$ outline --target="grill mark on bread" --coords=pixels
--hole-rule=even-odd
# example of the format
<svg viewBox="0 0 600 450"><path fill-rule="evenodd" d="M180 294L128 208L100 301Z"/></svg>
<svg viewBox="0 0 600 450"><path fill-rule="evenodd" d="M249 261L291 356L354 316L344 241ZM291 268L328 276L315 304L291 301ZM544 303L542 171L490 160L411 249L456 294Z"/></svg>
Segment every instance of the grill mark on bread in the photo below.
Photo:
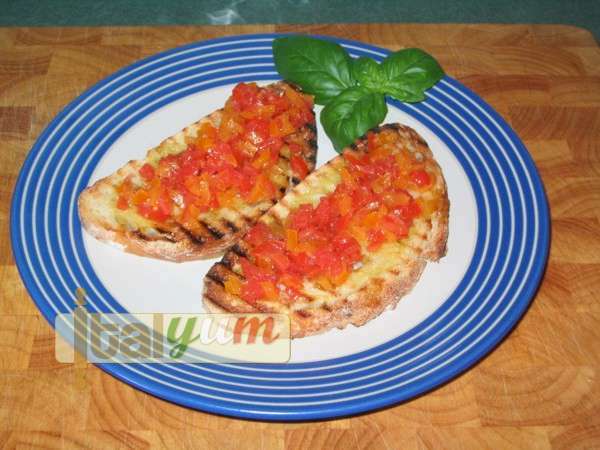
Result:
<svg viewBox="0 0 600 450"><path fill-rule="evenodd" d="M227 228L234 233L236 233L240 231L240 230L237 225L233 222L229 220L226 219L222 221L226 228Z"/></svg>
<svg viewBox="0 0 600 450"><path fill-rule="evenodd" d="M146 241L150 240L148 236L147 236L139 230L134 230L130 232L132 235L142 240Z"/></svg>
<svg viewBox="0 0 600 450"><path fill-rule="evenodd" d="M295 313L304 318L309 318L312 316L308 311L301 309L300 310L296 310Z"/></svg>
<svg viewBox="0 0 600 450"><path fill-rule="evenodd" d="M203 297L207 299L211 302L225 309L225 305L220 301L219 296L216 296L212 295L208 292L210 290L205 290L208 291L203 294Z"/></svg>
<svg viewBox="0 0 600 450"><path fill-rule="evenodd" d="M214 239L218 240L222 239L225 234L220 230L204 221L200 220L199 222L208 232Z"/></svg>
<svg viewBox="0 0 600 450"><path fill-rule="evenodd" d="M134 236L144 241L158 241L160 240L170 242L176 242L176 240L172 233L157 229L156 231L159 233L158 236L150 236L146 234L139 230L134 230L129 232Z"/></svg>
<svg viewBox="0 0 600 450"><path fill-rule="evenodd" d="M177 242L177 240L173 232L159 228L156 230L160 233L161 239L166 240L170 242Z"/></svg>
<svg viewBox="0 0 600 450"><path fill-rule="evenodd" d="M247 258L248 255L246 251L241 247L239 243L236 243L231 249L231 251L237 255L237 256Z"/></svg>
<svg viewBox="0 0 600 450"><path fill-rule="evenodd" d="M205 244L206 243L206 239L204 236L198 235L190 230L182 226L179 226L179 228L187 237L191 242L197 245L201 246Z"/></svg>
<svg viewBox="0 0 600 450"><path fill-rule="evenodd" d="M213 281L218 284L222 286L224 286L224 284L225 280L216 272L218 271L212 271L212 270L208 272L206 276Z"/></svg>
<svg viewBox="0 0 600 450"><path fill-rule="evenodd" d="M231 255L227 252L220 263L228 269L231 270L233 269L233 262L231 258Z"/></svg>

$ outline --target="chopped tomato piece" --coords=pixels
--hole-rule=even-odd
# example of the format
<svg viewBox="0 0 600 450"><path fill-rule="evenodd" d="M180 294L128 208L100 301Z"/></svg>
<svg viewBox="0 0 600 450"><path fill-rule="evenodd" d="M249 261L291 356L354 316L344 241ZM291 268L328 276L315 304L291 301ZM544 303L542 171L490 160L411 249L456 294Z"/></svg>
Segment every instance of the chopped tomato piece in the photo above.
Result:
<svg viewBox="0 0 600 450"><path fill-rule="evenodd" d="M368 150L371 151L376 148L377 143L376 134L372 132L368 132L367 134Z"/></svg>
<svg viewBox="0 0 600 450"><path fill-rule="evenodd" d="M374 229L376 230L370 230L368 233L369 244L367 248L370 251L374 251L378 250L385 241L386 236L382 230Z"/></svg>
<svg viewBox="0 0 600 450"><path fill-rule="evenodd" d="M292 170L300 179L304 179L309 173L309 169L304 159L298 156L292 156L290 163Z"/></svg>
<svg viewBox="0 0 600 450"><path fill-rule="evenodd" d="M261 287L265 297L269 300L277 300L279 296L279 293L274 283L270 281L264 281L260 283Z"/></svg>
<svg viewBox="0 0 600 450"><path fill-rule="evenodd" d="M411 182L412 180L417 186L422 187L429 185L431 183L431 179L428 173L424 170L417 170L410 173Z"/></svg>
<svg viewBox="0 0 600 450"><path fill-rule="evenodd" d="M296 127L294 127L290 121L289 113L282 113L274 118L271 122L269 128L269 132L272 137L283 137L293 133L296 131Z"/></svg>
<svg viewBox="0 0 600 450"><path fill-rule="evenodd" d="M262 287L260 281L254 280L247 280L243 285L241 291L241 298L250 303L254 303L264 297L264 292Z"/></svg>
<svg viewBox="0 0 600 450"><path fill-rule="evenodd" d="M117 202L117 208L123 210L128 209L129 207L129 202L127 198L123 196L119 196Z"/></svg>
<svg viewBox="0 0 600 450"><path fill-rule="evenodd" d="M256 203L272 197L274 196L274 191L275 189L272 183L263 172L257 178L255 184L246 199L251 203Z"/></svg>
<svg viewBox="0 0 600 450"><path fill-rule="evenodd" d="M149 181L153 179L155 175L155 172L154 167L147 163L141 167L139 171L141 176L146 180Z"/></svg>
<svg viewBox="0 0 600 450"><path fill-rule="evenodd" d="M261 119L252 119L247 122L245 126L245 135L248 140L255 145L260 146L270 137L269 130L269 124L267 120Z"/></svg>
<svg viewBox="0 0 600 450"><path fill-rule="evenodd" d="M137 206L145 202L149 197L148 193L145 189L140 189L134 193L131 199L132 203Z"/></svg>
<svg viewBox="0 0 600 450"><path fill-rule="evenodd" d="M256 102L258 96L259 90L258 86L254 83L240 83L234 87L232 95L233 101L235 102L239 109L245 109L253 106Z"/></svg>
<svg viewBox="0 0 600 450"><path fill-rule="evenodd" d="M297 294L300 295L302 291L303 287L303 282L301 276L289 273L286 273L281 276L279 280L283 285L292 290Z"/></svg>
<svg viewBox="0 0 600 450"><path fill-rule="evenodd" d="M299 249L298 235L298 231L294 229L290 228L286 228L286 246L289 251L293 252L297 252Z"/></svg>
<svg viewBox="0 0 600 450"><path fill-rule="evenodd" d="M195 143L197 148L202 151L205 151L213 147L218 137L218 131L211 123L205 122L201 124L197 138Z"/></svg>
<svg viewBox="0 0 600 450"><path fill-rule="evenodd" d="M252 162L252 166L259 170L265 169L273 164L276 160L274 162L271 151L268 149L263 149L258 152Z"/></svg>
<svg viewBox="0 0 600 450"><path fill-rule="evenodd" d="M192 194L196 196L196 201L194 202L200 205L205 205L209 203L211 199L211 194L208 181L204 177L200 176L191 176L184 179L185 186Z"/></svg>
<svg viewBox="0 0 600 450"><path fill-rule="evenodd" d="M229 276L226 281L225 280L224 286L227 292L233 295L239 296L241 294L242 284L241 282L237 277L233 276Z"/></svg>

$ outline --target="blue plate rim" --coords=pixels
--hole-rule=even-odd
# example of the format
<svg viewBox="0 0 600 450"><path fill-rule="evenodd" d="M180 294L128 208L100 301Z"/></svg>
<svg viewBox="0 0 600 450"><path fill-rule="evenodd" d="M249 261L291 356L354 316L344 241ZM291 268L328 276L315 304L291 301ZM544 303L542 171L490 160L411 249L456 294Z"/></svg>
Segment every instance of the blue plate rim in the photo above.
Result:
<svg viewBox="0 0 600 450"><path fill-rule="evenodd" d="M267 415L262 411L231 409L209 404L202 405L201 409L219 414L256 419L285 420L302 420L345 416L379 408L411 398L453 378L469 368L495 347L520 319L530 303L543 275L549 249L550 231L549 209L543 187L538 175L533 181L534 187L538 195L540 219L539 230L541 237L543 253L537 255L536 266L530 271L526 286L520 296L529 300L519 303L518 308L512 309L510 315L494 333L481 342L470 353L469 362L447 367L428 383L424 384L414 391L403 391L402 396L394 392L374 400L350 407L346 406L339 408L323 408L319 414L312 411L305 415L299 414L291 415L286 413ZM226 37L193 43L162 52L139 61L114 73L87 90L63 109L40 135L38 142L46 138L53 124L61 119L90 93L124 73L156 58L166 56L185 49L192 49L199 44L215 44L247 39L271 39L282 34L257 34ZM17 194L22 191L26 171L32 165L33 151L28 154L16 183L11 204L11 241L17 267L27 289L45 318L52 324L50 312L40 307L35 299L40 295L38 288L25 270L25 262L15 231L17 227L17 210L20 198ZM120 365L100 365L103 370L137 388L171 401L195 408L199 407L197 402L175 396L168 390L151 390L137 379L132 379L120 370ZM516 143L531 173L537 175L533 160L516 134L492 108L474 93L450 78L449 83L457 83L462 89L470 92L472 98L500 124L513 143ZM354 41L322 36L340 43L385 53L388 50Z"/></svg>

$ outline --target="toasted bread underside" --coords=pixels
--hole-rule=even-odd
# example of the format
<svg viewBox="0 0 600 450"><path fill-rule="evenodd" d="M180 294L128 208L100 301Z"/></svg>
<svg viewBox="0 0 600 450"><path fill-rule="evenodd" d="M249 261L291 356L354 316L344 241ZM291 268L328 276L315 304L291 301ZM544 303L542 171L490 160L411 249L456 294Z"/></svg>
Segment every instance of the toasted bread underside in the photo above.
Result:
<svg viewBox="0 0 600 450"><path fill-rule="evenodd" d="M254 222L292 187L301 181L292 175L289 158L290 150L287 144L292 143L300 145L302 149L301 155L311 172L314 168L316 157L316 128L314 120L295 133L286 137L277 164L280 173L272 180L277 187L276 198L254 204L239 202L236 207L224 208L201 213L194 227L188 228L177 222L158 223L142 216L132 209L122 210L115 208L118 196L117 187L129 176L135 185L143 183L138 170L147 162L157 162L163 157L183 152L197 136L202 124L207 122L218 128L222 117L222 110L217 110L162 142L156 147L149 150L144 160L132 160L111 175L99 180L82 192L79 198L79 215L84 228L95 238L117 246L130 253L178 262L215 257L220 255L242 237Z"/></svg>
<svg viewBox="0 0 600 450"><path fill-rule="evenodd" d="M287 305L282 303L264 300L252 305L225 290L223 281L232 276L243 277L239 260L248 256L249 248L243 239L228 251L220 262L212 266L205 279L203 298L204 305L208 311L218 313L230 312L237 313L266 312L288 314L291 321L291 335L296 338L321 333L332 328L344 329L349 323L359 327L379 315L387 308L394 308L400 299L411 290L418 280L428 261L436 261L445 255L448 232L448 220L449 204L445 182L442 173L425 141L411 128L394 123L372 130L377 133L384 129L393 129L401 138L403 145L412 152L417 152L434 163L436 189L442 192L440 206L428 219L416 218L407 237L398 242L388 242L375 252L366 252L362 266L353 271L347 280L332 292L324 290L309 282L304 283L304 299ZM304 203L317 204L320 198L334 191L340 180L339 172L344 163L342 157L338 156L308 176L303 182L296 186L265 214L259 220L267 224L284 220L291 211ZM352 147L361 150L366 149L366 138L361 138Z"/></svg>

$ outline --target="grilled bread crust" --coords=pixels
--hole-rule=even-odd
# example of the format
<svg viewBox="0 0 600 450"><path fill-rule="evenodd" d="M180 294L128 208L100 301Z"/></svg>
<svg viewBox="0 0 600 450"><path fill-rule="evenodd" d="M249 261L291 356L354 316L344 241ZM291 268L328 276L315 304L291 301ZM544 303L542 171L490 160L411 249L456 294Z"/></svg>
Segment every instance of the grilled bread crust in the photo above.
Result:
<svg viewBox="0 0 600 450"><path fill-rule="evenodd" d="M216 263L206 275L203 294L204 305L208 311L218 313L230 312L235 313L287 313L291 322L291 337L297 338L321 333L333 328L343 329L350 324L360 326L378 316L387 308L394 308L402 297L409 293L419 279L428 261L436 261L445 255L448 232L449 203L445 181L442 173L425 141L411 128L397 124L389 124L371 130L377 133L384 129L393 129L401 138L403 145L413 152L417 152L432 162L435 178L435 187L441 194L440 206L428 220L416 218L409 234L401 243L385 244L377 252L366 254L363 267L356 269L349 278L331 294L312 289L307 293L305 302L286 304L279 302L260 301L252 305L225 290L224 282L230 275L242 278L239 260L249 255L249 248L243 239L230 249L220 262ZM311 174L306 179L287 194L259 220L266 223L281 222L298 203L294 198L305 197L311 192L313 200L335 190L335 183L331 183L343 162L342 157L338 156ZM362 137L353 145L353 149L366 150L366 138Z"/></svg>
<svg viewBox="0 0 600 450"><path fill-rule="evenodd" d="M196 228L189 229L177 223L155 223L132 211L124 213L116 208L117 186L130 175L135 182L140 180L139 170L147 161L156 161L167 155L180 153L186 149L189 141L195 138L201 125L207 122L218 128L221 121L222 111L217 110L162 142L156 147L148 151L144 160L134 160L130 161L110 176L100 179L81 193L78 203L80 219L87 232L97 239L113 244L130 253L178 262L216 257L222 254L246 233L255 221L293 186L301 181L292 175L289 160L285 153L290 149L284 144L278 163L283 175L277 179L277 198L251 205L245 204L238 208L222 208L218 210L201 214ZM285 138L286 144L293 142L301 146L303 157L310 171L314 170L317 149L316 138L316 128L314 120L295 133ZM282 83L274 83L275 88Z"/></svg>

